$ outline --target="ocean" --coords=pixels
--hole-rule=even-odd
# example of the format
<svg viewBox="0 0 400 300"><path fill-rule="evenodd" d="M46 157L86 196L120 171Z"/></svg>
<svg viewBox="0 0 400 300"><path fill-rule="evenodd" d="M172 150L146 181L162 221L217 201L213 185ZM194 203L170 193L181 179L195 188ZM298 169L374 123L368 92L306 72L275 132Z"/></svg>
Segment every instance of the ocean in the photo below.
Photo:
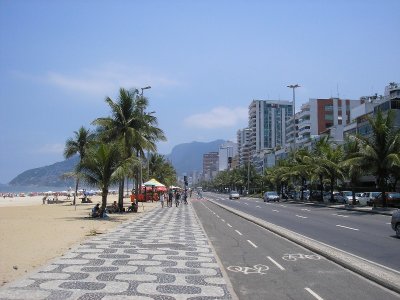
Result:
<svg viewBox="0 0 400 300"><path fill-rule="evenodd" d="M75 190L75 185L73 186L58 187L50 186L23 186L5 185L1 184L0 187L0 193L12 193L14 194L23 193L27 194L31 192L34 193L45 192L50 191L55 192L68 191L69 189L73 191ZM79 190L84 189L88 191L93 190L97 190L97 187L93 187L81 186L81 184L78 188ZM118 190L118 186L114 186L109 188L109 190ZM132 185L130 182L128 189L128 190L132 190ZM125 184L124 190L126 190L126 186Z"/></svg>

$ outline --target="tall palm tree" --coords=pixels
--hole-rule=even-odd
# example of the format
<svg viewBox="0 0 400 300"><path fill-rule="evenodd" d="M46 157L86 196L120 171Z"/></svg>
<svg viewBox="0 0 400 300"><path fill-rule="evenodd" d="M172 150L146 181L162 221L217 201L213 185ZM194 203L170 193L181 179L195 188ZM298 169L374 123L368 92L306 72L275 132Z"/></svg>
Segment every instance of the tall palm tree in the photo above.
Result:
<svg viewBox="0 0 400 300"><path fill-rule="evenodd" d="M74 138L70 138L66 141L64 151L64 157L67 159L77 154L79 154L80 157L78 165L81 164L86 155L86 149L90 146L94 139L94 135L87 129L82 126L78 131L74 131ZM76 179L75 194L74 192L73 205L77 204L76 203L76 197L78 190L79 180L79 176L77 173Z"/></svg>
<svg viewBox="0 0 400 300"><path fill-rule="evenodd" d="M386 196L385 192L387 191L387 182L393 170L393 167L400 166L400 129L394 127L394 112L390 110L385 116L382 111L378 110L375 118L368 117L368 121L371 128L371 136L357 136L353 137L360 143L360 148L357 157L351 159L347 162L353 163L359 166L370 174L375 176L377 184L382 194L382 203L383 207L387 206Z"/></svg>
<svg viewBox="0 0 400 300"><path fill-rule="evenodd" d="M137 159L132 156L128 158L124 158L124 149L119 144L113 143L102 143L99 145L94 146L88 150L88 154L79 166L79 170L81 173L84 180L89 184L98 187L102 192L102 203L101 210L104 211L107 204L107 198L109 186L123 179L130 166L136 163Z"/></svg>
<svg viewBox="0 0 400 300"><path fill-rule="evenodd" d="M156 142L160 140L166 140L163 131L157 127L157 120L153 113L148 113L144 110L148 107L148 100L138 93L137 89L128 90L121 88L119 92L118 102L114 102L111 98L107 97L105 101L110 106L112 115L111 117L99 118L93 121L93 124L98 125L100 134L105 141L117 141L122 143L124 151L124 157L128 158L133 155L140 157L144 157L144 151L147 150L154 152L156 151ZM119 181L119 199L118 203L121 209L123 205L123 198L124 180ZM139 176L137 172L136 179L136 190L138 193Z"/></svg>

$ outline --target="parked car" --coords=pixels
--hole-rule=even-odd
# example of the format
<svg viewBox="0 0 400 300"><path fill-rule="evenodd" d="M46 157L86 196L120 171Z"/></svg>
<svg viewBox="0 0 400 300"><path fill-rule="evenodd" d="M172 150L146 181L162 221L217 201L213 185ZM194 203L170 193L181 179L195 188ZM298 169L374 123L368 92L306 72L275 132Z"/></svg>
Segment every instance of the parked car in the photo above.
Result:
<svg viewBox="0 0 400 300"><path fill-rule="evenodd" d="M264 202L268 202L272 201L276 202L277 200L279 203L280 199L280 196L274 191L268 191L264 193Z"/></svg>
<svg viewBox="0 0 400 300"><path fill-rule="evenodd" d="M398 211L393 212L391 222L392 229L396 232L396 235L399 239L400 237L400 209L396 210Z"/></svg>
<svg viewBox="0 0 400 300"><path fill-rule="evenodd" d="M398 192L386 192L386 196L387 206L390 207L396 207L400 208L400 193ZM379 194L379 195L374 198L373 203L374 206L382 206L383 203L382 198L382 193Z"/></svg>
<svg viewBox="0 0 400 300"><path fill-rule="evenodd" d="M356 204L363 205L361 206L366 206L368 204L369 198L366 193L357 193L355 194L356 200Z"/></svg>
<svg viewBox="0 0 400 300"><path fill-rule="evenodd" d="M371 206L373 205L373 201L375 198L376 197L381 193L379 192L364 192L365 196L366 197L368 198L367 203L367 205Z"/></svg>
<svg viewBox="0 0 400 300"><path fill-rule="evenodd" d="M240 196L238 192L236 191L231 191L229 195L229 199L240 199Z"/></svg>
<svg viewBox="0 0 400 300"><path fill-rule="evenodd" d="M348 198L341 193L339 192L333 192L333 202L343 203L344 204L348 203ZM328 193L324 193L323 198L325 203L326 202L330 202L331 200L331 194L329 191Z"/></svg>
<svg viewBox="0 0 400 300"><path fill-rule="evenodd" d="M352 191L343 191L341 192L344 197L346 197L347 203L351 204L353 199Z"/></svg>

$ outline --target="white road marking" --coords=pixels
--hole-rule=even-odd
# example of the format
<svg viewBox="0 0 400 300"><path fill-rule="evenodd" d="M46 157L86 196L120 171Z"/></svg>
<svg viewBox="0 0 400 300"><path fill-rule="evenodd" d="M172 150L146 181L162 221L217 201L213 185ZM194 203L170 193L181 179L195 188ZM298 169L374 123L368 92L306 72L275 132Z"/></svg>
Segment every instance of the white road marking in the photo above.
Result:
<svg viewBox="0 0 400 300"><path fill-rule="evenodd" d="M257 205L256 208L260 208L261 207Z"/></svg>
<svg viewBox="0 0 400 300"><path fill-rule="evenodd" d="M309 288L305 287L307 288L304 289L317 299L320 300L325 300Z"/></svg>
<svg viewBox="0 0 400 300"><path fill-rule="evenodd" d="M305 218L309 218L308 217L297 215L296 214L297 217L307 219Z"/></svg>
<svg viewBox="0 0 400 300"><path fill-rule="evenodd" d="M254 248L258 248L259 247L252 242L253 241L248 240L247 240Z"/></svg>
<svg viewBox="0 0 400 300"><path fill-rule="evenodd" d="M335 225L338 227L340 227L352 230L357 231L359 231L359 229L357 229L345 226L339 225Z"/></svg>
<svg viewBox="0 0 400 300"><path fill-rule="evenodd" d="M335 214L331 214L336 216L345 217L345 218L350 216L345 215Z"/></svg>
<svg viewBox="0 0 400 300"><path fill-rule="evenodd" d="M282 205L279 206L283 207L287 207L288 206Z"/></svg>
<svg viewBox="0 0 400 300"><path fill-rule="evenodd" d="M280 269L283 270L285 270L283 267L269 256L266 257Z"/></svg>
<svg viewBox="0 0 400 300"><path fill-rule="evenodd" d="M246 205L250 205L248 203L244 203Z"/></svg>
<svg viewBox="0 0 400 300"><path fill-rule="evenodd" d="M228 222L227 225L228 226L232 228L232 224L231 226Z"/></svg>
<svg viewBox="0 0 400 300"><path fill-rule="evenodd" d="M278 212L280 212L278 210L274 210L274 209L271 211Z"/></svg>
<svg viewBox="0 0 400 300"><path fill-rule="evenodd" d="M386 225L391 225L391 223L386 223Z"/></svg>
<svg viewBox="0 0 400 300"><path fill-rule="evenodd" d="M303 211L311 211L308 209L300 209Z"/></svg>
<svg viewBox="0 0 400 300"><path fill-rule="evenodd" d="M242 235L242 233L237 230L234 230L240 235Z"/></svg>

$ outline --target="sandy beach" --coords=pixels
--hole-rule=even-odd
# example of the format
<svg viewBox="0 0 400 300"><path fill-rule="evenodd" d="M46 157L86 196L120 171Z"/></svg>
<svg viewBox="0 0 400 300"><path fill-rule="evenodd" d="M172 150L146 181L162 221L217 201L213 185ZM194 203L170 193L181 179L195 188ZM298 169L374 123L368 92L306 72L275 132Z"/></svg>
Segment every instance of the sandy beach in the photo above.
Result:
<svg viewBox="0 0 400 300"><path fill-rule="evenodd" d="M94 204L101 201L101 196L91 196L93 203L73 205L64 197L58 197L65 202L57 204L47 204L43 205L42 196L26 197L0 198L0 286L17 279L36 268L46 264L49 260L61 256L72 247L78 244L91 236L104 233L131 218L135 218L158 206L160 203L140 203L138 213L110 214L108 219L97 219L87 218ZM112 204L117 199L117 195L108 195L108 204ZM129 205L129 199L125 199L125 207Z"/></svg>

